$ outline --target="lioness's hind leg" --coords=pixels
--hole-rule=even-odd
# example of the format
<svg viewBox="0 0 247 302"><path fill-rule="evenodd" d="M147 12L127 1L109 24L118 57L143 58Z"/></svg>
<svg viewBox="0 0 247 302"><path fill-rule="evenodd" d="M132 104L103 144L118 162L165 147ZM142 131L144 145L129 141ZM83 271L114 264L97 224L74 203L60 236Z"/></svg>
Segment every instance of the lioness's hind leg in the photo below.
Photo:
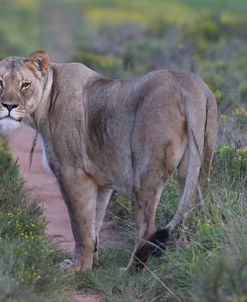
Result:
<svg viewBox="0 0 247 302"><path fill-rule="evenodd" d="M147 240L154 234L156 230L155 221L155 216L156 210L162 191L164 185L164 181L163 177L158 177L152 174L150 177L147 177L146 183L134 192L133 201L133 206L134 218L137 230L135 246L130 259L127 267L127 271L129 271L133 268L138 267L142 268L147 261L149 256L149 250L146 246Z"/></svg>

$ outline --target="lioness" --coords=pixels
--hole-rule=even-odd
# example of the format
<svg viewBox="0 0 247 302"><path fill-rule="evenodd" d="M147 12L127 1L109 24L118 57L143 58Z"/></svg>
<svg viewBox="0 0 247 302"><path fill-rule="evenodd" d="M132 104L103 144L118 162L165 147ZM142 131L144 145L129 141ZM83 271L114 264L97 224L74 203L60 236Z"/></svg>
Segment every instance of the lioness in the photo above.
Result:
<svg viewBox="0 0 247 302"><path fill-rule="evenodd" d="M206 189L217 135L217 112L215 100L205 83L192 73L167 70L155 71L139 78L127 81L108 79L80 63L58 64L49 62L48 53L39 50L27 58L17 57L8 57L0 61L0 126L5 127L17 127L23 121L38 131L43 141L43 151L47 157L47 163L57 179L68 209L75 242L73 263L83 270L92 268L93 260L99 241L99 234L106 209L113 190L132 195L134 217L137 230L136 244L127 269L147 261L147 239L155 242L167 239L182 219L186 206L192 199L201 170L202 184ZM181 194L177 211L172 219L162 230L156 231L155 224L155 212L163 187L177 168Z"/></svg>

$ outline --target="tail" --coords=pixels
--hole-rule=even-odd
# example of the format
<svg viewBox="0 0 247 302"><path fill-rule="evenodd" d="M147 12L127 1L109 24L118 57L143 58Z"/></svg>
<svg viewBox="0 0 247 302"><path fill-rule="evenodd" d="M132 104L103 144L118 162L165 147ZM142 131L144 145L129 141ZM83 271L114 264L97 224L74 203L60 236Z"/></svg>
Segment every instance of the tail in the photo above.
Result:
<svg viewBox="0 0 247 302"><path fill-rule="evenodd" d="M205 102L205 95L204 97L204 101L199 104L200 114L195 113L193 114L196 104L185 99L185 116L187 124L188 142L188 147L189 153L186 179L184 188L176 213L168 224L163 228L155 232L149 239L149 243L143 246L144 249L148 249L148 253L156 256L160 256L162 251L170 237L171 234L176 227L181 221L185 213L187 205L192 201L199 177L201 167L204 166L204 173L203 180L208 179L210 169L212 161L213 151L216 143L217 127L217 115L216 104L211 92L207 89L211 93L207 95L207 102Z"/></svg>
<svg viewBox="0 0 247 302"><path fill-rule="evenodd" d="M216 144L218 129L218 125L217 108L215 99L210 90L208 90L207 105L206 117L205 130L205 134L203 154L203 163L200 174L199 180L200 184L204 191L208 188L210 172L211 167L213 158L213 156Z"/></svg>

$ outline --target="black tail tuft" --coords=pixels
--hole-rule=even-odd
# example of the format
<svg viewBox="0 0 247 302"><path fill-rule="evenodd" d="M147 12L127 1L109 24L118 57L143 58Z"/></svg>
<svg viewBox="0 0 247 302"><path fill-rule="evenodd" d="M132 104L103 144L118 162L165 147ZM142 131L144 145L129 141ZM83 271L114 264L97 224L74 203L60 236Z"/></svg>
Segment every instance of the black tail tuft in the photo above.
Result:
<svg viewBox="0 0 247 302"><path fill-rule="evenodd" d="M155 256L156 257L160 257L162 256L162 252L165 250L165 246L167 242L170 238L169 231L169 229L165 228L157 231L148 239L149 243L147 243L149 251L149 255Z"/></svg>
<svg viewBox="0 0 247 302"><path fill-rule="evenodd" d="M155 232L141 248L137 251L135 256L136 258L137 264L136 262L136 267L141 268L143 268L144 264L148 261L149 256L161 257L164 250L165 250L165 246L170 237L169 233L169 229L165 228L159 230Z"/></svg>

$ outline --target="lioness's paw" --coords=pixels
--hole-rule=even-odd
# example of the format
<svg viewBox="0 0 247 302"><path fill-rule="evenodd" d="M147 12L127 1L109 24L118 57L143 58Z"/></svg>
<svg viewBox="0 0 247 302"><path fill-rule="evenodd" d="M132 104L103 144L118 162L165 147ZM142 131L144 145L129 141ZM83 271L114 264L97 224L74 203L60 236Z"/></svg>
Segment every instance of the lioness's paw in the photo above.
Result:
<svg viewBox="0 0 247 302"><path fill-rule="evenodd" d="M69 272L74 273L72 272L76 272L80 270L80 266L74 264L71 259L67 259L63 260L59 265L60 267L61 268L66 271Z"/></svg>

